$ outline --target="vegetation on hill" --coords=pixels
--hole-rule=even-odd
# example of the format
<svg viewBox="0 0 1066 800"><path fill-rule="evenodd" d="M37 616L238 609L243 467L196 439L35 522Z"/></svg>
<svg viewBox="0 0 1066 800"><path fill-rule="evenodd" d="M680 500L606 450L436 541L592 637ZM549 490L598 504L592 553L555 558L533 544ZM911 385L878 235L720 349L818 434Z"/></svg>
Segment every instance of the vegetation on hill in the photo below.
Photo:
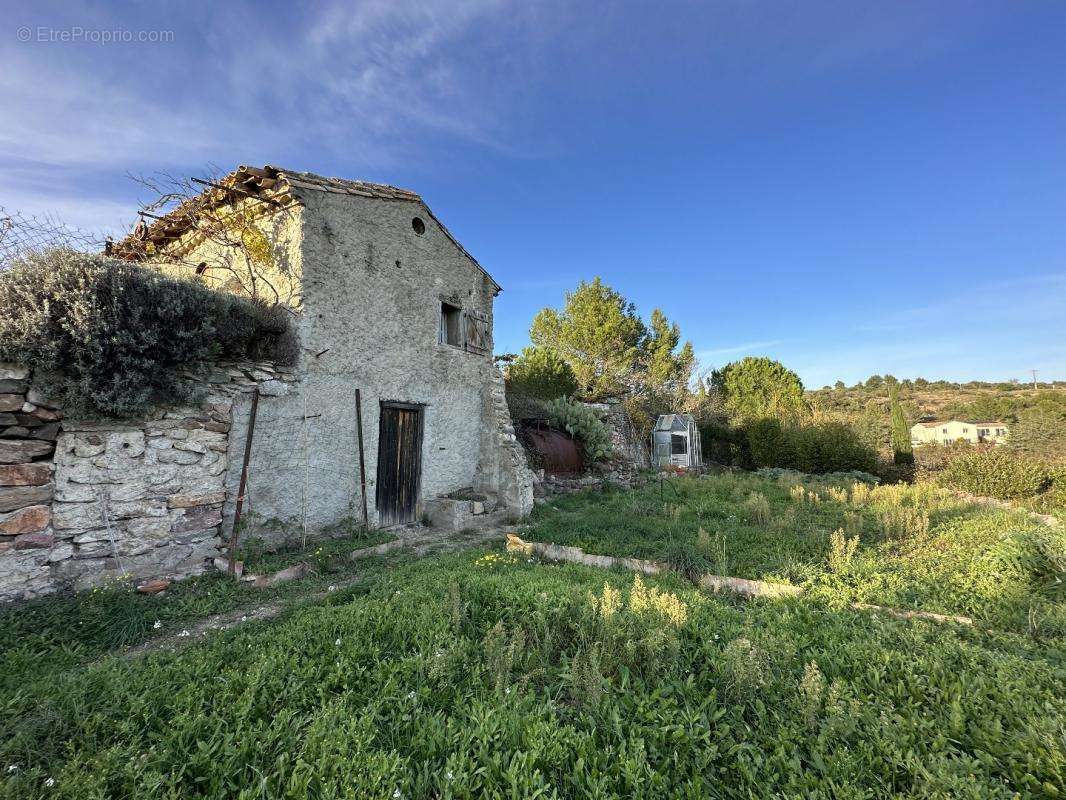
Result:
<svg viewBox="0 0 1066 800"><path fill-rule="evenodd" d="M806 400L802 383L797 374L772 359L747 357L713 372L702 387L699 419L704 459L745 468L778 467L813 473L853 470L872 471L877 467L877 454L868 436L847 417L814 410Z"/></svg>
<svg viewBox="0 0 1066 800"><path fill-rule="evenodd" d="M21 363L35 370L35 379L69 412L83 411L113 415L139 414L155 403L179 401L189 396L190 388L178 372L210 358L272 358L289 362L296 356L287 319L283 310L208 289L193 281L172 279L129 263L67 250L53 250L30 254L0 273L0 360Z"/></svg>
<svg viewBox="0 0 1066 800"><path fill-rule="evenodd" d="M1052 463L1066 460L1066 386L1046 384L1039 391L1021 383L953 383L876 375L850 388L842 384L806 392L798 375L773 359L750 357L728 364L693 382L694 358L690 342L681 343L680 329L656 308L646 325L631 302L597 278L568 293L562 309L546 308L537 314L529 331L533 344L507 367L508 399L513 417L548 416L546 402L564 396L591 401L620 393L639 437L645 440L659 414L683 411L696 415L706 460L747 468L782 467L816 474L851 469L876 472L885 480L913 480L917 474L909 429L917 420L933 417L1006 421L1011 431L1009 447L1018 457ZM966 450L923 447L917 455L919 473L935 471Z"/></svg>
<svg viewBox="0 0 1066 800"><path fill-rule="evenodd" d="M806 392L813 409L849 418L856 425L870 431L881 449L888 451L891 444L889 387L896 385L902 411L908 428L922 419L949 419L1003 421L1010 427L1010 447L1030 455L1052 460L1066 460L1066 383L1041 383L1035 390L1031 384L973 382L962 384L943 381L909 380L897 381L891 376L875 376L869 381L849 387L840 382L834 386Z"/></svg>

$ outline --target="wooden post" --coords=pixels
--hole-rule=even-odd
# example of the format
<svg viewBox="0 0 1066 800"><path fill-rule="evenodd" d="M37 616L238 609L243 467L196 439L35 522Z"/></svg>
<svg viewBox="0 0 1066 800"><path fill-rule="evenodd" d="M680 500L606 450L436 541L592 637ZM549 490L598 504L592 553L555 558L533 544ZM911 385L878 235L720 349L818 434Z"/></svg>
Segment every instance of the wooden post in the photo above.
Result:
<svg viewBox="0 0 1066 800"><path fill-rule="evenodd" d="M228 570L231 575L235 575L236 569L236 547L238 539L238 529L244 502L250 457L259 400L259 387L256 386L253 393L241 474L235 507L234 520L229 543L229 555Z"/></svg>
<svg viewBox="0 0 1066 800"><path fill-rule="evenodd" d="M357 387L355 391L356 403L356 415L358 442L362 508L364 531L369 531L369 526L366 489L364 449L361 403L361 391Z"/></svg>

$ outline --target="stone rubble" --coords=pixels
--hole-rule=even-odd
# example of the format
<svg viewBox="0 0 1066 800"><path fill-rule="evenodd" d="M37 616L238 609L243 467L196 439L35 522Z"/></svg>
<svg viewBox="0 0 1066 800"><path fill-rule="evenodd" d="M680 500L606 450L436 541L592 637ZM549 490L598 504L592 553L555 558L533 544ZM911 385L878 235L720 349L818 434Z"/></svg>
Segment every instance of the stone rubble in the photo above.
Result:
<svg viewBox="0 0 1066 800"><path fill-rule="evenodd" d="M648 480L647 475L635 470L630 463L618 460L604 465L597 465L591 472L581 475L559 475L547 474L543 468L533 472L535 502L538 506L547 503L554 496L592 490L601 491L609 486L624 488L637 488L646 484Z"/></svg>

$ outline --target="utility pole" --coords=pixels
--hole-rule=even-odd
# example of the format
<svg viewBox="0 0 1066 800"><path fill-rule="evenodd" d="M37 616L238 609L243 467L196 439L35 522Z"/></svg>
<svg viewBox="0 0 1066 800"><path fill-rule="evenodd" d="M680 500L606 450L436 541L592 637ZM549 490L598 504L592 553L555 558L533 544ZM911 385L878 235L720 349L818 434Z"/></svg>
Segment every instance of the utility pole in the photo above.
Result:
<svg viewBox="0 0 1066 800"><path fill-rule="evenodd" d="M1038 388L1037 377L1037 370L1033 369L1031 373L1033 377L1033 387L1035 391Z"/></svg>

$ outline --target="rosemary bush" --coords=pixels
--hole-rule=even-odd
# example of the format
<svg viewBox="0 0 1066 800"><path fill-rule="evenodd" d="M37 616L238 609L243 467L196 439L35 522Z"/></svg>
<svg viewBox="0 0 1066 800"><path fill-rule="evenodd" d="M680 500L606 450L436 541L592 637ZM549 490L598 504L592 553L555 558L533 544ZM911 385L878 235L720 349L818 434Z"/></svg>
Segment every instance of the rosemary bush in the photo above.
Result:
<svg viewBox="0 0 1066 800"><path fill-rule="evenodd" d="M285 310L205 288L194 281L171 279L138 265L64 249L56 249L30 254L0 274L0 360L22 363L33 368L44 389L68 411L120 416L141 414L154 404L187 400L191 390L177 371L212 358L292 360L296 354Z"/></svg>

